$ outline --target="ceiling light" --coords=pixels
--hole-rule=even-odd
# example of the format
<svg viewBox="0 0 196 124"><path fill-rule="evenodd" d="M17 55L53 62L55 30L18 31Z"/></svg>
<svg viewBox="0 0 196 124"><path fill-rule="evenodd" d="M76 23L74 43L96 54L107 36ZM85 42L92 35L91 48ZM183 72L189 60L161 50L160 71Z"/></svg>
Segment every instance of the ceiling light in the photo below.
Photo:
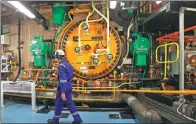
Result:
<svg viewBox="0 0 196 124"><path fill-rule="evenodd" d="M163 1L156 1L156 4L159 4Z"/></svg>
<svg viewBox="0 0 196 124"><path fill-rule="evenodd" d="M117 1L110 1L110 9L115 9L116 7Z"/></svg>
<svg viewBox="0 0 196 124"><path fill-rule="evenodd" d="M34 17L35 19L35 15L31 12L23 5L19 2L17 1L6 1L8 2L12 5L22 13L23 13L28 16L28 17L33 19Z"/></svg>

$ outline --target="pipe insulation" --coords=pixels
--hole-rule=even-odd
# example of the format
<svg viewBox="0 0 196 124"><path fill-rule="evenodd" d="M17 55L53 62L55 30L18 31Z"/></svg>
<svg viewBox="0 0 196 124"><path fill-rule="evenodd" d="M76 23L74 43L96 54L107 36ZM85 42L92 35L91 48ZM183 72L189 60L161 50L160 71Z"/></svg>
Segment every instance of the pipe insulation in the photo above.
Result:
<svg viewBox="0 0 196 124"><path fill-rule="evenodd" d="M140 102L136 97L132 96L129 96L125 98L125 100L127 103L131 108L138 120L142 123L151 123L149 124L156 123L162 123L161 117L159 116L157 112L152 110L148 109L141 103Z"/></svg>

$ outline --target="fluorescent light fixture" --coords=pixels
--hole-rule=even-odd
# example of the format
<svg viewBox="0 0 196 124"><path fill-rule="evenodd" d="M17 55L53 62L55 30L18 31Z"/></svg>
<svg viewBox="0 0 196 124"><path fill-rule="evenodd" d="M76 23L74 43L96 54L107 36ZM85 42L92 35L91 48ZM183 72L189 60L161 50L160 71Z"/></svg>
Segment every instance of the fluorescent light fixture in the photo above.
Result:
<svg viewBox="0 0 196 124"><path fill-rule="evenodd" d="M19 2L17 1L6 1L8 2L21 12L28 16L28 17L33 19L34 17L35 19L35 15L31 12L23 5Z"/></svg>
<svg viewBox="0 0 196 124"><path fill-rule="evenodd" d="M120 6L124 6L125 4L125 2L121 2L120 5Z"/></svg>
<svg viewBox="0 0 196 124"><path fill-rule="evenodd" d="M156 4L159 4L163 1L156 1Z"/></svg>
<svg viewBox="0 0 196 124"><path fill-rule="evenodd" d="M110 9L115 9L116 7L117 1L110 1Z"/></svg>

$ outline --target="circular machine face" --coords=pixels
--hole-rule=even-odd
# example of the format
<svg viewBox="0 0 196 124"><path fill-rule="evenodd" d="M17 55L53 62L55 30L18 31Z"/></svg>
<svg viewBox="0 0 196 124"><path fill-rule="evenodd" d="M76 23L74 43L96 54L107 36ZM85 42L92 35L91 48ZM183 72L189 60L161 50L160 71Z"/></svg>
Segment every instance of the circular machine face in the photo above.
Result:
<svg viewBox="0 0 196 124"><path fill-rule="evenodd" d="M77 23L74 23L70 26L64 31L60 42L61 42L60 48L65 50L66 58L69 63L73 66L74 70L74 74L84 79L95 79L100 78L112 72L112 71L116 66L120 58L121 54L121 42L120 38L118 34L113 27L110 26L110 44L109 46L110 50L110 54L108 55L105 54L97 58L93 58L92 59L91 54L96 52L97 49L101 49L103 50L107 48L107 30L106 24L96 23L89 23L89 27L87 31L83 29L85 28L81 27L81 33L80 37L82 42L81 55L78 55L77 51L78 43L78 34L79 22L75 22ZM94 64L94 63L98 63L99 64Z"/></svg>

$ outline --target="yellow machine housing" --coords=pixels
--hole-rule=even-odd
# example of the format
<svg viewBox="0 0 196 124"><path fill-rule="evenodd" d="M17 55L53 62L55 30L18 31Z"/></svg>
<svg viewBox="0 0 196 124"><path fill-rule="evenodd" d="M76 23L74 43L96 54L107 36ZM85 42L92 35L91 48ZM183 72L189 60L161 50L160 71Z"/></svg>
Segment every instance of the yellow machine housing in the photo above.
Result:
<svg viewBox="0 0 196 124"><path fill-rule="evenodd" d="M110 25L110 44L109 46L110 50L110 54L112 54L113 58L110 62L109 60L108 62L106 54L104 54L98 57L99 62L96 66L93 62L93 57L91 57L91 54L96 52L95 51L98 49L102 49L104 50L107 46L107 39L106 26L107 25L102 22L97 23L97 22L93 23L89 23L89 29L87 33L82 27L81 30L81 36L80 34L81 41L83 45L81 51L82 55L78 55L75 49L77 47L78 43L78 32L79 24L82 22L72 22L70 25L65 27L59 36L57 41L60 49L64 49L65 51L66 57L69 63L73 66L74 70L74 74L81 78L86 79L95 79L103 77L112 72L112 71L116 66L117 65L121 55L121 49L122 51L121 45L121 41L119 36L116 30Z"/></svg>

